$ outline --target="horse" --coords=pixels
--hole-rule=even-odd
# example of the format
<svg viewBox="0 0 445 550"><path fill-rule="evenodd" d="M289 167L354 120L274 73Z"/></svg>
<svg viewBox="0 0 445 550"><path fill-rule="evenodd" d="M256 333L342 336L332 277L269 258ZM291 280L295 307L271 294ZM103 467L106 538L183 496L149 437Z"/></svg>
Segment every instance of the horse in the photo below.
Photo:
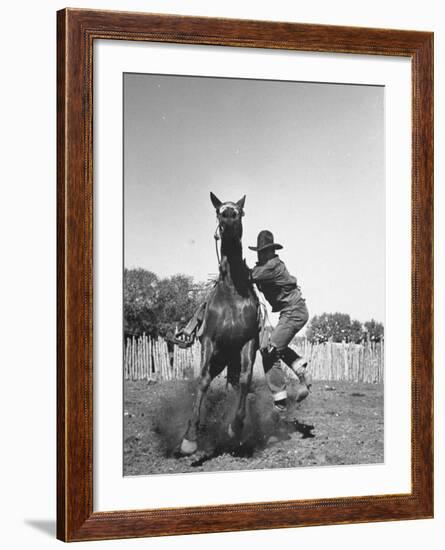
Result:
<svg viewBox="0 0 445 550"><path fill-rule="evenodd" d="M201 362L198 389L194 402L192 414L180 446L180 455L190 455L196 452L202 402L213 379L227 367L227 380L238 392L238 402L234 418L228 428L228 433L231 438L241 438L246 411L246 400L250 388L254 363L259 344L259 302L250 278L250 273L242 256L242 219L244 212L245 196L237 202L222 202L211 192L210 198L216 212L221 243L221 256L218 280L207 302L199 337L201 344Z"/></svg>

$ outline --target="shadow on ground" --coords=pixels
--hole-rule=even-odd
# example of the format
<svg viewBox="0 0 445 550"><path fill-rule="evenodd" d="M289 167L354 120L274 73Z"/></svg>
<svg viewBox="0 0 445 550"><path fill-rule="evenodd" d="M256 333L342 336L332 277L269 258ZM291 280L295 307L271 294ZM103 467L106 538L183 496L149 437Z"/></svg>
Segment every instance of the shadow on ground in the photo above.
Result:
<svg viewBox="0 0 445 550"><path fill-rule="evenodd" d="M191 457L176 458L175 451L186 429L196 389L196 381L182 380L159 383L125 382L124 429L124 475L142 475L158 473L284 468L288 467L378 463L383 461L383 385L355 384L345 382L316 382L309 397L300 404L295 403L296 383L290 380L288 387L290 404L286 418L280 419L273 410L271 397L263 379L255 380L248 398L246 422L242 438L236 442L227 437L227 426L234 417L237 400L236 392L226 385L224 379L218 379L213 382L203 409L198 452Z"/></svg>

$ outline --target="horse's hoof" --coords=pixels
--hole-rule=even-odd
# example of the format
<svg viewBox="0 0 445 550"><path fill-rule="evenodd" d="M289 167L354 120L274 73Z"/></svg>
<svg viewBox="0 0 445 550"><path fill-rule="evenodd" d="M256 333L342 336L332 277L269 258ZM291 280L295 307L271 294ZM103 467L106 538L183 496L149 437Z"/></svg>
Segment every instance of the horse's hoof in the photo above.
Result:
<svg viewBox="0 0 445 550"><path fill-rule="evenodd" d="M185 456L186 455L190 455L194 454L197 450L198 446L196 441L187 440L186 438L183 438L180 448L180 454Z"/></svg>
<svg viewBox="0 0 445 550"><path fill-rule="evenodd" d="M231 439L235 438L236 435L232 428L231 424L229 424L227 431L229 436Z"/></svg>

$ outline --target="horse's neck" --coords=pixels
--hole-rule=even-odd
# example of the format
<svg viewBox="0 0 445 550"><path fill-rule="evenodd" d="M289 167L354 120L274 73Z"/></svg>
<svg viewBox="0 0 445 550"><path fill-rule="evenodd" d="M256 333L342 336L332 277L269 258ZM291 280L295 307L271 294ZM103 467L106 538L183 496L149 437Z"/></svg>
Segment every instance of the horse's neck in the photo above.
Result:
<svg viewBox="0 0 445 550"><path fill-rule="evenodd" d="M241 239L236 237L232 238L223 238L221 244L221 254L222 258L226 258L229 262L234 263L232 262L242 261L242 248Z"/></svg>
<svg viewBox="0 0 445 550"><path fill-rule="evenodd" d="M229 285L237 287L241 283L245 283L247 279L246 274L246 270L242 256L242 245L240 239L234 239L230 240L223 240L221 246L221 279Z"/></svg>

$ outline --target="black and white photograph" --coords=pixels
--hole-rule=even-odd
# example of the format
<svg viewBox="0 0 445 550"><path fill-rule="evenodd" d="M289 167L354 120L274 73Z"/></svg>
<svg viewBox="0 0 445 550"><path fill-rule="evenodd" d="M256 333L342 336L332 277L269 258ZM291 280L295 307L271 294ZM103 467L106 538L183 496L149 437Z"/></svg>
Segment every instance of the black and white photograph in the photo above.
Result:
<svg viewBox="0 0 445 550"><path fill-rule="evenodd" d="M385 90L383 86L172 75L125 73L123 77L123 196L124 200L123 347L124 424L123 449L124 476L377 464L384 462L385 286Z"/></svg>
<svg viewBox="0 0 445 550"><path fill-rule="evenodd" d="M149 544L151 550L176 550L191 542L194 550L246 549L373 550L401 545L407 550L432 547L445 536L445 414L445 339L445 246L444 131L441 100L445 95L445 22L439 2L364 1L258 2L187 0L78 0L70 8L61 0L3 4L2 50L5 81L1 87L3 140L2 249L3 365L1 483L2 548L52 550L64 543L96 543L106 550Z"/></svg>

